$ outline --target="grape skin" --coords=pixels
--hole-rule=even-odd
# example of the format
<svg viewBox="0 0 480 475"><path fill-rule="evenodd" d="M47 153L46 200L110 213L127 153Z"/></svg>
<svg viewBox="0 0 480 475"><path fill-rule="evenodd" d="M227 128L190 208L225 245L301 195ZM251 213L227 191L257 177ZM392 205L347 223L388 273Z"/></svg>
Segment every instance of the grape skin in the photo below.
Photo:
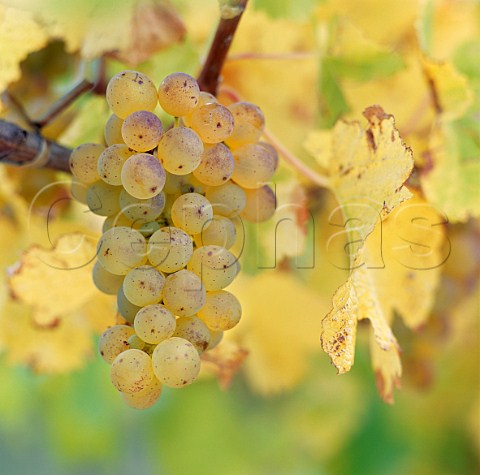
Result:
<svg viewBox="0 0 480 475"><path fill-rule="evenodd" d="M235 161L232 154L228 148L222 142L214 145L207 145L205 149L199 165L193 172L194 177L198 179L203 184L210 186L218 186L227 182L233 174Z"/></svg>
<svg viewBox="0 0 480 475"><path fill-rule="evenodd" d="M168 276L165 281L163 293L163 299L164 305L175 315L180 316L191 316L195 314L202 308L205 303L206 297L206 293L205 288L200 279L196 274L187 270L181 270Z"/></svg>
<svg viewBox="0 0 480 475"><path fill-rule="evenodd" d="M188 341L182 338L176 337L172 337L158 344L152 355L153 370L156 377L166 386L174 388L180 388L188 385L192 383L197 379L201 367L200 357L195 347Z"/></svg>
<svg viewBox="0 0 480 475"><path fill-rule="evenodd" d="M160 216L165 206L165 194L162 192L152 198L146 199L139 199L132 196L125 190L122 190L120 194L119 201L122 213L130 220L133 222L139 220L145 223L154 220Z"/></svg>
<svg viewBox="0 0 480 475"><path fill-rule="evenodd" d="M189 234L199 234L203 229L207 228L211 221L213 216L213 212L212 207L208 199L197 193L186 193L177 198L173 204L171 210L171 216L175 226L182 229Z"/></svg>
<svg viewBox="0 0 480 475"><path fill-rule="evenodd" d="M217 103L208 103L194 110L189 119L190 126L200 137L203 142L212 144L221 142L227 139L231 134L234 128L234 120L233 116L227 107Z"/></svg>
<svg viewBox="0 0 480 475"><path fill-rule="evenodd" d="M196 106L198 102L200 91L197 81L190 75L183 73L173 73L166 77L159 86L158 95L159 102L164 111L173 116L182 116L191 112Z"/></svg>
<svg viewBox="0 0 480 475"><path fill-rule="evenodd" d="M139 152L145 152L151 150L157 146L163 133L163 126L161 120L152 112L142 110L130 114L124 121L122 127L122 136L124 141L130 148Z"/></svg>
<svg viewBox="0 0 480 475"><path fill-rule="evenodd" d="M245 207L246 203L246 198L245 191L239 186L230 181L223 185L216 187L209 187L206 192L206 197L212 205L214 213L230 218L239 215Z"/></svg>
<svg viewBox="0 0 480 475"><path fill-rule="evenodd" d="M151 344L157 344L173 335L176 328L176 319L168 309L164 305L158 304L154 304L143 307L137 314L134 321L134 327L137 335L145 342Z"/></svg>
<svg viewBox="0 0 480 475"><path fill-rule="evenodd" d="M125 70L112 77L107 86L106 95L107 102L113 113L121 119L125 119L129 115L134 112L141 110L154 111L158 101L156 88L152 81L144 74L136 71Z"/></svg>
<svg viewBox="0 0 480 475"><path fill-rule="evenodd" d="M190 317L182 317L177 320L176 329L173 336L183 338L191 342L200 354L204 352L208 348L210 340L210 334L209 330L203 321L199 318L195 316Z"/></svg>
<svg viewBox="0 0 480 475"><path fill-rule="evenodd" d="M141 307L134 304L128 300L124 292L122 285L117 292L117 308L120 315L129 323L133 325L136 314L140 311Z"/></svg>
<svg viewBox="0 0 480 475"><path fill-rule="evenodd" d="M99 157L97 167L97 171L100 178L107 183L114 186L118 186L122 184L121 179L121 171L123 166L127 159L136 152L124 144L114 144L105 149Z"/></svg>
<svg viewBox="0 0 480 475"><path fill-rule="evenodd" d="M228 107L234 118L234 128L232 133L225 141L228 146L232 148L237 148L245 144L257 142L261 136L263 132L265 124L265 120L262 110L256 105L247 101L243 101L229 105Z"/></svg>
<svg viewBox="0 0 480 475"><path fill-rule="evenodd" d="M234 223L228 218L218 215L214 215L209 226L200 233L193 236L195 243L198 247L210 245L215 245L230 249L235 244L236 238L236 229Z"/></svg>
<svg viewBox="0 0 480 475"><path fill-rule="evenodd" d="M150 266L141 266L133 269L126 275L123 281L123 291L126 298L135 305L141 307L147 305L158 303L162 297L162 292L165 279L163 275L157 270Z"/></svg>
<svg viewBox="0 0 480 475"><path fill-rule="evenodd" d="M92 213L102 216L110 216L120 212L120 207L119 198L121 190L121 187L113 186L102 181L98 181L89 186L86 193L86 197L87 205Z"/></svg>
<svg viewBox="0 0 480 475"><path fill-rule="evenodd" d="M142 351L135 349L128 349L117 356L112 363L111 368L111 381L116 388L123 393L131 394L142 390L149 387L154 377L151 357Z"/></svg>
<svg viewBox="0 0 480 475"><path fill-rule="evenodd" d="M72 152L69 159L69 166L72 174L76 179L82 183L89 184L96 182L100 179L97 169L98 158L105 148L101 145L93 143L85 143L75 148Z"/></svg>
<svg viewBox="0 0 480 475"><path fill-rule="evenodd" d="M240 216L248 221L255 223L263 222L269 220L275 212L276 208L276 197L274 192L268 185L264 185L263 187L251 190L245 190L246 196L246 205Z"/></svg>
<svg viewBox="0 0 480 475"><path fill-rule="evenodd" d="M101 336L99 342L99 352L104 361L111 364L118 355L124 351L130 348L128 341L131 336L135 334L134 330L132 327L125 325L115 325L105 330Z"/></svg>
<svg viewBox="0 0 480 475"><path fill-rule="evenodd" d="M131 408L140 410L147 409L153 406L159 398L161 394L162 390L162 385L158 379L155 376L150 383L140 391L130 394L126 393L120 393L124 402Z"/></svg>
<svg viewBox="0 0 480 475"><path fill-rule="evenodd" d="M119 289L123 282L124 276L120 275L116 275L109 272L97 261L94 266L92 273L93 281L96 287L102 292L106 294L112 295L116 295Z"/></svg>
<svg viewBox="0 0 480 475"><path fill-rule="evenodd" d="M144 153L140 153L131 156L124 164L121 173L121 180L123 186L129 194L139 199L148 199L157 195L162 191L166 177L164 168L158 160L152 155Z"/></svg>
<svg viewBox="0 0 480 475"><path fill-rule="evenodd" d="M233 154L235 161L235 167L231 179L244 188L252 189L261 187L272 179L274 173L276 168L276 163L275 158L272 154L269 149L261 145L255 144L248 144L234 150Z"/></svg>
<svg viewBox="0 0 480 475"><path fill-rule="evenodd" d="M105 126L104 131L104 135L105 143L109 146L116 144L122 144L124 143L121 130L123 122L123 120L118 117L113 113L108 120Z"/></svg>
<svg viewBox="0 0 480 475"><path fill-rule="evenodd" d="M203 320L209 329L213 331L221 331L221 332L229 330L236 326L240 320L242 312L240 303L236 297L231 293L224 290L207 292L206 303L198 313L198 317Z"/></svg>

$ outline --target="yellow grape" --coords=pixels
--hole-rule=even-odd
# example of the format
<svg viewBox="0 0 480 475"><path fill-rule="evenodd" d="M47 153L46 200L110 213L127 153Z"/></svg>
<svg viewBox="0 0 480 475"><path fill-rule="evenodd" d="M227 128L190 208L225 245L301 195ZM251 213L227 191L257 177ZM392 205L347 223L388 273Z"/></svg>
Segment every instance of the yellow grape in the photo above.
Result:
<svg viewBox="0 0 480 475"><path fill-rule="evenodd" d="M124 276L120 275L113 274L105 270L98 260L94 265L92 273L93 281L96 287L102 292L106 294L112 295L116 295L119 289L123 282Z"/></svg>
<svg viewBox="0 0 480 475"><path fill-rule="evenodd" d="M249 190L245 190L246 196L246 205L240 216L250 222L257 223L266 221L272 217L276 209L276 197L274 191L267 185L265 185L260 188Z"/></svg>
<svg viewBox="0 0 480 475"><path fill-rule="evenodd" d="M208 199L197 193L187 193L178 197L173 204L171 210L171 216L175 226L182 229L189 234L199 234L203 229L207 228L211 221L213 216L213 212L212 207Z"/></svg>
<svg viewBox="0 0 480 475"><path fill-rule="evenodd" d="M190 127L197 132L203 142L208 143L218 143L227 139L232 133L234 126L234 120L232 115L228 108L218 103L208 103L194 110L189 118Z"/></svg>
<svg viewBox="0 0 480 475"><path fill-rule="evenodd" d="M124 142L122 135L121 128L122 128L123 120L118 117L113 113L108 120L104 128L104 136L106 144L109 146L116 144L123 144Z"/></svg>
<svg viewBox="0 0 480 475"><path fill-rule="evenodd" d="M217 245L229 249L233 246L236 240L236 229L234 224L230 219L220 215L214 215L209 226L200 233L193 236L195 244L199 247L209 245Z"/></svg>
<svg viewBox="0 0 480 475"><path fill-rule="evenodd" d="M209 329L213 331L226 331L236 326L240 320L242 312L240 303L236 297L231 293L224 290L212 291L207 292L206 303L198 313L198 317L203 320Z"/></svg>
<svg viewBox="0 0 480 475"><path fill-rule="evenodd" d="M206 293L205 288L200 279L196 274L187 270L181 270L168 276L165 281L163 292L163 300L164 304L174 315L181 316L191 316L198 312L204 305L206 297Z"/></svg>
<svg viewBox="0 0 480 475"><path fill-rule="evenodd" d="M157 270L150 266L139 266L129 272L125 277L123 284L123 290L124 294L129 301L135 305L141 307L147 305L158 303L161 299L162 295L162 291L165 279L163 275Z"/></svg>
<svg viewBox="0 0 480 475"><path fill-rule="evenodd" d="M207 92L204 91L200 91L198 102L195 108L188 114L183 116L182 118L183 122L186 126L190 127L192 114L194 111L206 104L213 103L218 103L217 98L211 94Z"/></svg>
<svg viewBox="0 0 480 475"><path fill-rule="evenodd" d="M194 177L198 179L203 184L210 186L218 186L226 183L233 174L235 162L233 156L228 147L221 143L206 146L199 165L193 172Z"/></svg>
<svg viewBox="0 0 480 475"><path fill-rule="evenodd" d="M172 336L183 338L191 342L200 354L208 348L210 340L210 334L209 330L203 321L199 318L195 316L190 317L182 317L177 320L175 333Z"/></svg>
<svg viewBox="0 0 480 475"><path fill-rule="evenodd" d="M169 75L161 83L158 90L158 100L164 111L173 116L182 116L191 112L196 106L198 102L200 91L197 81L191 76L187 74L178 72Z"/></svg>
<svg viewBox="0 0 480 475"><path fill-rule="evenodd" d="M125 119L129 115L139 110L154 111L158 101L156 88L152 81L144 74L136 71L125 70L115 75L108 83L106 93L106 100L113 113L121 119Z"/></svg>
<svg viewBox="0 0 480 475"><path fill-rule="evenodd" d="M261 187L272 179L274 173L276 168L276 159L269 149L259 144L248 144L234 150L233 154L235 161L235 167L231 179L244 188L252 189Z"/></svg>
<svg viewBox="0 0 480 475"><path fill-rule="evenodd" d="M138 152L145 152L154 149L158 144L163 132L163 126L161 120L152 112L141 110L130 114L124 121L122 127L122 136L124 141L129 147Z"/></svg>
<svg viewBox="0 0 480 475"><path fill-rule="evenodd" d="M118 186L122 184L121 179L121 171L123 166L127 159L136 152L124 144L114 144L105 149L99 157L97 167L98 175L102 180L111 185Z"/></svg>
<svg viewBox="0 0 480 475"><path fill-rule="evenodd" d="M165 194L162 192L151 198L147 199L139 199L132 196L123 189L120 194L119 201L122 213L129 219L134 222L140 221L144 223L151 221L159 217L165 206Z"/></svg>
<svg viewBox="0 0 480 475"><path fill-rule="evenodd" d="M214 213L217 214L228 217L234 217L241 213L245 207L246 203L246 198L245 191L239 186L229 181L223 185L216 187L209 187L206 192L206 197L212 205Z"/></svg>
<svg viewBox="0 0 480 475"><path fill-rule="evenodd" d="M112 363L111 370L111 381L116 388L123 393L131 394L142 390L150 386L154 376L151 357L146 353L137 349L128 349L117 356Z"/></svg>
<svg viewBox="0 0 480 475"><path fill-rule="evenodd" d="M85 143L75 148L72 152L69 159L69 165L72 175L79 181L86 184L94 183L100 179L97 169L98 158L105 148L101 145L93 143Z"/></svg>
<svg viewBox="0 0 480 475"><path fill-rule="evenodd" d="M122 398L127 405L132 408L141 410L151 408L159 398L161 394L162 390L162 385L158 379L154 377L147 387L137 392L129 394L127 393L120 393Z"/></svg>
<svg viewBox="0 0 480 475"><path fill-rule="evenodd" d="M176 328L176 321L175 317L164 305L158 304L153 304L143 307L137 314L134 323L135 332L144 342L151 344L157 344L173 335Z"/></svg>
<svg viewBox="0 0 480 475"><path fill-rule="evenodd" d="M156 377L166 386L174 388L180 388L188 385L194 382L197 378L200 371L201 362L199 354L195 347L188 341L182 338L176 337L172 337L159 343L153 352L152 357L153 370Z"/></svg>
<svg viewBox="0 0 480 475"><path fill-rule="evenodd" d="M128 341L131 336L135 334L134 330L132 327L125 325L115 325L105 330L101 336L99 342L99 352L104 361L111 364L118 355L124 351L130 348Z"/></svg>
<svg viewBox="0 0 480 475"><path fill-rule="evenodd" d="M121 180L124 187L129 194L139 199L148 199L157 195L162 191L165 181L165 171L159 160L152 155L144 153L140 153L131 156L124 164L121 173Z"/></svg>
<svg viewBox="0 0 480 475"><path fill-rule="evenodd" d="M229 147L234 148L250 143L254 143L258 141L263 132L265 124L265 119L262 111L258 106L249 102L243 101L229 105L228 107L234 118L234 128L232 133L225 141Z"/></svg>
<svg viewBox="0 0 480 475"><path fill-rule="evenodd" d="M119 198L122 187L110 185L102 181L98 181L90 185L87 190L86 197L87 204L90 210L95 214L102 216L110 216L120 212L120 207Z"/></svg>
<svg viewBox="0 0 480 475"><path fill-rule="evenodd" d="M135 305L126 298L122 285L117 292L117 308L119 313L128 323L133 324L136 315L141 308L140 306Z"/></svg>

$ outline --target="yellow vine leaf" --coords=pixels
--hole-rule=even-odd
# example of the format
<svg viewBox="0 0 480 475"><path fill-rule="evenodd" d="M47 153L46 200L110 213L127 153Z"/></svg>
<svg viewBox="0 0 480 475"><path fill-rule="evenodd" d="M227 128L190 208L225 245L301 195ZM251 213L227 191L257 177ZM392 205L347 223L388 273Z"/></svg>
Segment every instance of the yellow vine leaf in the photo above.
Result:
<svg viewBox="0 0 480 475"><path fill-rule="evenodd" d="M347 281L336 292L333 298L333 308L322 321L321 341L323 349L331 358L339 373L347 372L353 364L357 320L370 319L378 346L385 352L398 346L391 331L375 291L370 273L365 265L367 257L365 242L376 226L396 207L412 196L403 185L413 168L413 159L410 151L404 144L395 128L393 116L387 115L378 105L364 111L370 126L365 130L357 123L338 122L332 132L330 146L320 152L329 156L329 170L332 189L339 204L338 212L339 226L344 228L348 242L345 248L349 256L351 273ZM317 151L314 134L307 142L307 149ZM325 157L320 157L320 163L326 163Z"/></svg>
<svg viewBox="0 0 480 475"><path fill-rule="evenodd" d="M31 246L23 255L19 263L14 266L10 275L9 284L13 298L32 307L35 320L39 325L49 325L62 318L66 314L77 310L91 298L95 289L91 282L91 270L96 253L94 244L82 234L72 233L60 237L52 249L43 249L35 245Z"/></svg>
<svg viewBox="0 0 480 475"><path fill-rule="evenodd" d="M0 90L4 90L8 84L19 79L21 74L20 67L20 63L26 58L28 54L45 46L47 42L48 38L42 26L35 21L33 13L0 5Z"/></svg>
<svg viewBox="0 0 480 475"><path fill-rule="evenodd" d="M287 390L297 384L308 367L308 356L318 350L318 335L320 331L319 315L324 314L328 308L328 302L306 287L291 275L277 271L265 271L252 278L239 276L232 286L232 291L242 303L243 313L241 324L225 334L227 340L232 339L249 353L244 365L247 378L254 389L262 394L272 394ZM298 302L302 303L300 311Z"/></svg>

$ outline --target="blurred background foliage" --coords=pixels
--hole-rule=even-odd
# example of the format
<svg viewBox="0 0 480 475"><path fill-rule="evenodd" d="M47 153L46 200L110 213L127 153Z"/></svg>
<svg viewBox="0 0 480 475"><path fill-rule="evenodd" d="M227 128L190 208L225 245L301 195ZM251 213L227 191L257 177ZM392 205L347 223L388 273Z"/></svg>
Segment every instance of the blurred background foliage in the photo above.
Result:
<svg viewBox="0 0 480 475"><path fill-rule="evenodd" d="M478 175L479 161L480 18L478 1L470 0L410 0L403 2L372 0L252 0L239 29L223 73L224 84L264 109L269 128L289 149L317 171L320 167L304 150L305 139L312 129L329 130L339 118L360 120L364 108L377 103L394 116L403 139L414 152L416 168L412 182L451 222L447 230L451 253L436 281L436 293L429 320L413 332L396 319L392 326L401 346L404 375L393 405L384 404L377 392L370 361L368 325L359 325L355 367L340 378L319 346L320 322L331 306L332 293L348 276L329 261L324 244L333 231L325 224L335 204L333 198L284 166L278 171L278 196L306 205L315 218L315 235L310 227L294 242L299 226L284 229L280 269L258 271L258 258L268 261L274 251L266 239L270 225L248 229L243 276L235 290L249 311L228 344L241 343L251 355L228 389L223 391L210 371L200 381L181 391L165 390L158 405L142 413L125 407L109 382L109 368L95 353L96 335L114 321L114 302L95 295L93 286L81 288L86 298L64 318L63 330L35 324L35 311L9 300L7 287L1 291L0 348L4 349L0 367L0 461L3 474L171 474L204 473L228 475L283 474L461 475L479 472L480 440L478 277L480 268ZM97 75L97 56L107 54L107 76L132 65L156 79L176 70L197 74L218 20L217 1L142 2L144 9L160 3L165 9L150 29L165 32L163 38L130 44L124 28L148 29L133 0L121 2L89 0L75 5L55 0L1 2L0 82L35 118L79 79ZM37 200L29 226L24 223L32 197L46 184L66 177L51 171L23 171L1 167L1 266L12 266L31 243L49 244L44 231L46 205L66 195L66 185L59 185ZM85 95L44 130L44 134L69 146L100 139L108 113L103 96ZM51 231L55 237L66 231L81 230L95 236L101 225L77 204L59 205ZM1 116L25 126L21 115L4 94ZM314 269L297 269L292 263L298 255L308 263L311 243L315 246L317 264ZM432 82L438 97L430 98ZM428 175L432 160L438 166Z"/></svg>

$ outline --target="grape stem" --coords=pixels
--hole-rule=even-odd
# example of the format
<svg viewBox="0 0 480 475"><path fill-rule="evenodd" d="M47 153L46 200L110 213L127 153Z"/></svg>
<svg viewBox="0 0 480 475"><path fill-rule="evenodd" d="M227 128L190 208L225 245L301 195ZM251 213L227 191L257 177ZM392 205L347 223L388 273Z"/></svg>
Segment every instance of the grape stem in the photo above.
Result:
<svg viewBox="0 0 480 475"><path fill-rule="evenodd" d="M198 76L197 81L201 90L216 95L220 80L220 74L242 15L249 0L240 0L236 3L239 13L233 18L221 18L219 23L212 43L209 50L208 55Z"/></svg>

